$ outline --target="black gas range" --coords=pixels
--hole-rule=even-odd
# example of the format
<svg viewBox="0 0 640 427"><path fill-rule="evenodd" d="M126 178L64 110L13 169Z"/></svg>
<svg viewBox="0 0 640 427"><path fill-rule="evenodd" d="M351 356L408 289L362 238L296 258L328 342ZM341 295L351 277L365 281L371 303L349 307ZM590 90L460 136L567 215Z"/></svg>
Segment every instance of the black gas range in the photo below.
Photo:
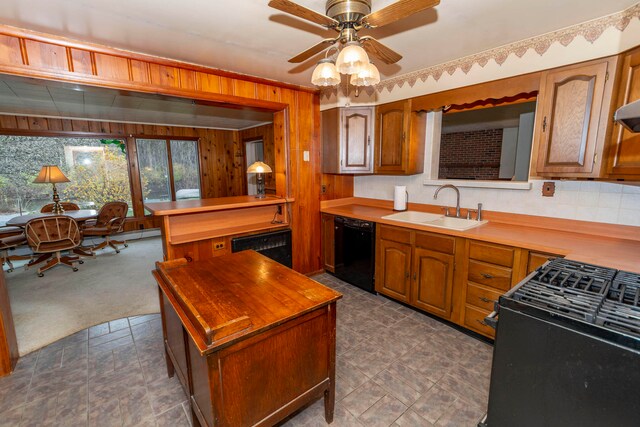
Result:
<svg viewBox="0 0 640 427"><path fill-rule="evenodd" d="M640 275L608 268L561 259L555 259L545 264L500 298L496 310L486 321L497 325L487 418L479 425L488 427L515 426L640 426Z"/></svg>

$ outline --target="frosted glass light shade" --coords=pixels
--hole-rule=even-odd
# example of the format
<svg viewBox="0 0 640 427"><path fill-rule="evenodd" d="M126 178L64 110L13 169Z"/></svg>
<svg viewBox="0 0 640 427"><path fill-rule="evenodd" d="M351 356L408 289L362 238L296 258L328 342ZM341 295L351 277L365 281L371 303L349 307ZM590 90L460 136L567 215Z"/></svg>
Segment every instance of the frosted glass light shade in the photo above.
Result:
<svg viewBox="0 0 640 427"><path fill-rule="evenodd" d="M247 172L248 173L271 173L272 169L266 164L260 161L256 161L248 167Z"/></svg>
<svg viewBox="0 0 640 427"><path fill-rule="evenodd" d="M377 68L373 63L370 63L362 69L359 73L351 75L350 83L355 86L372 86L378 84L380 81L380 76L379 72Z"/></svg>
<svg viewBox="0 0 640 427"><path fill-rule="evenodd" d="M343 74L354 74L360 72L369 62L368 56L365 50L361 47L359 43L355 41L347 42L345 46L340 52L336 61L336 67L338 71Z"/></svg>
<svg viewBox="0 0 640 427"><path fill-rule="evenodd" d="M320 60L313 72L311 81L313 85L320 86L334 86L340 84L340 76L338 72L334 63L328 58Z"/></svg>

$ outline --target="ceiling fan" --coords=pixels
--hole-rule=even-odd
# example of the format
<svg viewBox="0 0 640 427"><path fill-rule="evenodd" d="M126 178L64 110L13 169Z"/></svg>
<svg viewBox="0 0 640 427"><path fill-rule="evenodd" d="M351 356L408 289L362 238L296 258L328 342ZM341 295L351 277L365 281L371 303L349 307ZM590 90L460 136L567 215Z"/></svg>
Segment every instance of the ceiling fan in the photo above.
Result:
<svg viewBox="0 0 640 427"><path fill-rule="evenodd" d="M288 0L271 0L267 5L276 9L334 30L340 33L334 38L326 38L308 49L289 59L290 63L300 63L332 46L338 41L342 44L353 42L359 42L369 54L374 55L387 64L393 64L402 59L401 55L370 36L359 37L357 32L362 29L377 28L404 18L421 11L438 5L441 0L400 0L375 12L371 13L371 0L326 0L326 14L324 15Z"/></svg>

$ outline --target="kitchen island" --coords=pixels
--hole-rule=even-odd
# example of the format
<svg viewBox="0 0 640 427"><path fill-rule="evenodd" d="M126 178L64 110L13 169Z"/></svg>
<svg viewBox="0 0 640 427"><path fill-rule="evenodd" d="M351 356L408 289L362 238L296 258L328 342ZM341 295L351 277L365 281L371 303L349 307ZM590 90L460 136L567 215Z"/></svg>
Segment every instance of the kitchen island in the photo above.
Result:
<svg viewBox="0 0 640 427"><path fill-rule="evenodd" d="M271 426L315 399L324 396L326 422L332 422L335 396L335 365L336 301L341 298L340 294L253 251L245 251L190 263L183 259L158 263L153 273L158 284L168 376L176 375L190 399L194 425L215 426Z"/></svg>

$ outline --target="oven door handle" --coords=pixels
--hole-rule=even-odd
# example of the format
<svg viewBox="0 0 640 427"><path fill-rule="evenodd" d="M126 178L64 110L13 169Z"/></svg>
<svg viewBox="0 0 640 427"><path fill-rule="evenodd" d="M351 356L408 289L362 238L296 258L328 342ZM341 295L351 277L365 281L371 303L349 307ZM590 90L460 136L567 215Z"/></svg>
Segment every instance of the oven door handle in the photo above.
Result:
<svg viewBox="0 0 640 427"><path fill-rule="evenodd" d="M498 312L494 311L484 318L484 322L486 325L494 329L496 329L498 321Z"/></svg>

